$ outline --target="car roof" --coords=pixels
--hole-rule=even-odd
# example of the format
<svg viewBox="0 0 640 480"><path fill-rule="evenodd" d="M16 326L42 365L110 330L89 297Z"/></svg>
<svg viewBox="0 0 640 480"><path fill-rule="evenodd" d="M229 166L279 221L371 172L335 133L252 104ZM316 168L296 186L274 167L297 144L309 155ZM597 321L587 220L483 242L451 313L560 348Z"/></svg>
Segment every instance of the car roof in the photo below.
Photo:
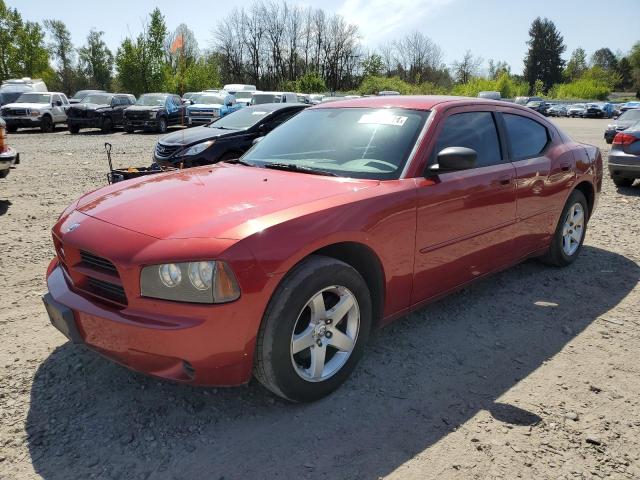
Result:
<svg viewBox="0 0 640 480"><path fill-rule="evenodd" d="M267 103L255 105L251 105L242 109L247 109L262 110L271 112L287 108L296 107L309 107L309 104L293 102L287 103Z"/></svg>
<svg viewBox="0 0 640 480"><path fill-rule="evenodd" d="M428 95L420 96L381 96L342 100L337 100L320 104L313 107L315 109L322 108L401 108L419 110L429 110L438 105L446 103L453 103L463 105L472 104L499 105L504 106L506 102L487 99L469 97Z"/></svg>

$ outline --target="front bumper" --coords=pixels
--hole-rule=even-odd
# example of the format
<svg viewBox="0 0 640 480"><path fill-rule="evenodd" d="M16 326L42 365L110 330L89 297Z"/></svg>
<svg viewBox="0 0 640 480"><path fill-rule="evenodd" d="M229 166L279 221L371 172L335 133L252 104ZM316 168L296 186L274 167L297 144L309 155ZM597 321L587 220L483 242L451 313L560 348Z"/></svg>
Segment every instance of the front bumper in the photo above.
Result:
<svg viewBox="0 0 640 480"><path fill-rule="evenodd" d="M159 123L160 123L158 118L148 119L133 119L125 118L123 124L125 127L136 128L141 128L145 129L150 128L159 128Z"/></svg>
<svg viewBox="0 0 640 480"><path fill-rule="evenodd" d="M244 337L246 324L236 302L208 306L211 314L200 318L167 314L165 305L172 302L158 301L158 313L154 315L128 308L114 308L105 303L90 300L77 293L71 288L66 274L61 266L57 264L46 279L49 293L43 298L53 325L75 343L81 343L111 360L138 372L170 380L198 385L227 386L238 385L248 382L251 373L252 359L245 351L246 343ZM70 311L72 316L71 323L61 327L60 320L51 310L51 305L59 311Z"/></svg>
<svg viewBox="0 0 640 480"><path fill-rule="evenodd" d="M101 128L103 121L103 117L82 118L78 118L74 117L70 118L68 116L67 121L68 127L77 126L80 128Z"/></svg>
<svg viewBox="0 0 640 480"><path fill-rule="evenodd" d="M19 127L26 128L39 127L41 124L42 117L18 116L5 116L7 117L2 117L6 123L8 127Z"/></svg>
<svg viewBox="0 0 640 480"><path fill-rule="evenodd" d="M6 178L9 174L10 170L16 165L20 163L20 154L16 152L13 148L9 147L6 151L0 153L0 178Z"/></svg>
<svg viewBox="0 0 640 480"><path fill-rule="evenodd" d="M608 163L608 169L611 176L630 178L640 178L640 156L626 154L621 151L612 150L609 154Z"/></svg>

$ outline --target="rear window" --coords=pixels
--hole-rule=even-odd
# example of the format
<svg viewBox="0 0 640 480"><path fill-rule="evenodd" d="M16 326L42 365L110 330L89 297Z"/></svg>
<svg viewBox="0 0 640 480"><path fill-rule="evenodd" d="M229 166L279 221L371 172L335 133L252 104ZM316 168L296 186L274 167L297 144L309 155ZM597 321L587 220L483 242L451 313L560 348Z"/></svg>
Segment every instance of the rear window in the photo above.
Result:
<svg viewBox="0 0 640 480"><path fill-rule="evenodd" d="M503 114L513 160L519 160L536 156L542 153L546 146L549 139L546 127L531 119L519 115L511 114Z"/></svg>

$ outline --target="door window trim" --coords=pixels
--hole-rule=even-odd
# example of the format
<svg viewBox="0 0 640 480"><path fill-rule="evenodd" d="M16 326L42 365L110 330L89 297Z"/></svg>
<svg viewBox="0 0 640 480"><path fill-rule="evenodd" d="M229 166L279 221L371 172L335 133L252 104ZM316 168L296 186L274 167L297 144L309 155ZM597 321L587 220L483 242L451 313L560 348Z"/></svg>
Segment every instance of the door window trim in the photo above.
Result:
<svg viewBox="0 0 640 480"><path fill-rule="evenodd" d="M517 113L513 111L497 111L499 112L494 112L498 118L498 125L501 130L501 135L505 140L505 145L508 157L508 161L515 162L546 156L546 154L553 142L551 133L548 127L530 116ZM512 115L521 117L527 119L536 123L545 129L547 141L543 149L539 153L521 158L514 158L513 151L512 153L510 138L503 115Z"/></svg>

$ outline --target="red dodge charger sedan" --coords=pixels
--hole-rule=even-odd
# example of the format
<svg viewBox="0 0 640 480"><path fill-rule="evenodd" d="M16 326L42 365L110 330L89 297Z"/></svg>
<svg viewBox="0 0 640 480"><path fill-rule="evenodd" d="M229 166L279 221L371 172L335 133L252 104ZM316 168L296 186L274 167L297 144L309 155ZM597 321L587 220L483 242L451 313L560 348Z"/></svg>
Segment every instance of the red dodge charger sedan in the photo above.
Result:
<svg viewBox="0 0 640 480"><path fill-rule="evenodd" d="M579 254L602 183L602 158L597 148L575 142L537 112L514 104L469 98L389 96L327 103L305 110L270 133L238 160L118 183L84 195L65 210L52 230L56 256L48 268L45 304L52 323L72 340L130 368L159 377L199 385L238 385L249 381L252 375L273 392L292 401L311 401L328 394L344 382L359 361L372 330L468 283L533 256L556 266L568 266Z"/></svg>

